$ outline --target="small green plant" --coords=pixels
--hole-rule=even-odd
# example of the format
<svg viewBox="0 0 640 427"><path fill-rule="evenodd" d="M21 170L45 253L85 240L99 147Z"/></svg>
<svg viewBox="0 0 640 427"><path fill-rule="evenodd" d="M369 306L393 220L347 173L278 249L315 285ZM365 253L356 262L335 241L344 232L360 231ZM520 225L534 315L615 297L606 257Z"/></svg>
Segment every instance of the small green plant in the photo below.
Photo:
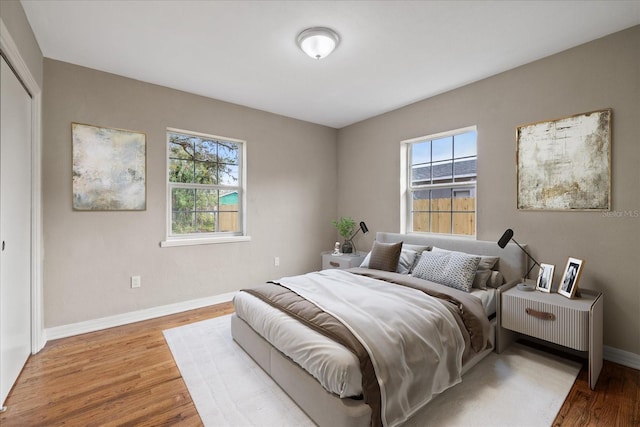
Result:
<svg viewBox="0 0 640 427"><path fill-rule="evenodd" d="M352 218L348 217L342 217L338 220L331 221L333 225L337 228L339 234L345 239L349 239L353 233L356 227L356 222Z"/></svg>

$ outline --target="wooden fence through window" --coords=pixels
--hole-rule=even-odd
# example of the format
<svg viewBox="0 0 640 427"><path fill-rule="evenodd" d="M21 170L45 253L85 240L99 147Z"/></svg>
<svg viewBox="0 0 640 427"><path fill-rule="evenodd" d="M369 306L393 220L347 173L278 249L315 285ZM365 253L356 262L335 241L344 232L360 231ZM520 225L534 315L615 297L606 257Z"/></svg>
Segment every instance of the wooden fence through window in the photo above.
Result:
<svg viewBox="0 0 640 427"><path fill-rule="evenodd" d="M439 199L422 199L413 201L413 231L420 232L427 232L466 235L474 235L476 218L475 207L476 203L475 198L443 198Z"/></svg>

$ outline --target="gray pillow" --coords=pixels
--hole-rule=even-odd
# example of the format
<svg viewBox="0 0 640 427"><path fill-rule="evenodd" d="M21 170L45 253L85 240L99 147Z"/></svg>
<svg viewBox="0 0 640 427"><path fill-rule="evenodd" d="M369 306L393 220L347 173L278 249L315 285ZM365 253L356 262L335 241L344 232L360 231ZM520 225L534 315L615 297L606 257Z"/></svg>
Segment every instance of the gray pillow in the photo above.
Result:
<svg viewBox="0 0 640 427"><path fill-rule="evenodd" d="M433 247L432 250L434 252L453 252L460 253L471 256L476 257L480 257L481 259L479 264L477 270L472 286L474 288L482 289L486 289L491 275L492 269L498 261L500 257L494 256L488 256L464 253L465 252L452 251L435 247Z"/></svg>
<svg viewBox="0 0 640 427"><path fill-rule="evenodd" d="M413 272L412 276L438 283L467 292L470 292L480 259L480 256L471 256L463 253L446 251L436 252L430 252L424 251Z"/></svg>
<svg viewBox="0 0 640 427"><path fill-rule="evenodd" d="M491 275L487 283L487 286L493 288L497 288L501 286L505 283L504 277L500 271L491 271Z"/></svg>
<svg viewBox="0 0 640 427"><path fill-rule="evenodd" d="M394 243L382 243L374 241L369 260L368 268L385 271L394 272L397 270L402 248L402 242Z"/></svg>
<svg viewBox="0 0 640 427"><path fill-rule="evenodd" d="M414 250L409 249L405 249L403 244L403 246L397 266L396 272L403 274L409 274L418 256L418 252ZM369 263L371 256L371 252L369 252L359 267L365 268L369 268Z"/></svg>

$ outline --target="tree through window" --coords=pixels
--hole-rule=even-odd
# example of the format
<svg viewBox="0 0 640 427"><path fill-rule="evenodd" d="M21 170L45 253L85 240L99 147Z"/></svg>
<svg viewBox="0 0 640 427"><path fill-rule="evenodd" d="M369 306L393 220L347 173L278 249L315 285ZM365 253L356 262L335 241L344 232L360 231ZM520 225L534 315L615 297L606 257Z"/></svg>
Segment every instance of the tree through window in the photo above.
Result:
<svg viewBox="0 0 640 427"><path fill-rule="evenodd" d="M243 235L242 218L243 211L242 200L243 187L242 174L244 149L242 141L191 132L170 129L167 133L168 148L169 229L169 236L209 236L222 234Z"/></svg>

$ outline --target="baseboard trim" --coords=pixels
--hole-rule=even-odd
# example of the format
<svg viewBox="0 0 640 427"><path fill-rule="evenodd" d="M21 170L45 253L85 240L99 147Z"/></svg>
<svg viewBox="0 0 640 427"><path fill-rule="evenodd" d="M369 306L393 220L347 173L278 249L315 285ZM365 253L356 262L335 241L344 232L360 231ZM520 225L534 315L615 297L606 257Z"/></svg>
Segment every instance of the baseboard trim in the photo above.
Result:
<svg viewBox="0 0 640 427"><path fill-rule="evenodd" d="M44 332L45 340L54 340L124 325L136 322L178 313L221 303L228 302L232 300L236 292L232 292L219 295L193 300L140 310L132 312L60 326L50 328L46 328Z"/></svg>
<svg viewBox="0 0 640 427"><path fill-rule="evenodd" d="M640 370L640 355L622 350L608 346L604 346L603 351L603 357L604 359L621 365Z"/></svg>

